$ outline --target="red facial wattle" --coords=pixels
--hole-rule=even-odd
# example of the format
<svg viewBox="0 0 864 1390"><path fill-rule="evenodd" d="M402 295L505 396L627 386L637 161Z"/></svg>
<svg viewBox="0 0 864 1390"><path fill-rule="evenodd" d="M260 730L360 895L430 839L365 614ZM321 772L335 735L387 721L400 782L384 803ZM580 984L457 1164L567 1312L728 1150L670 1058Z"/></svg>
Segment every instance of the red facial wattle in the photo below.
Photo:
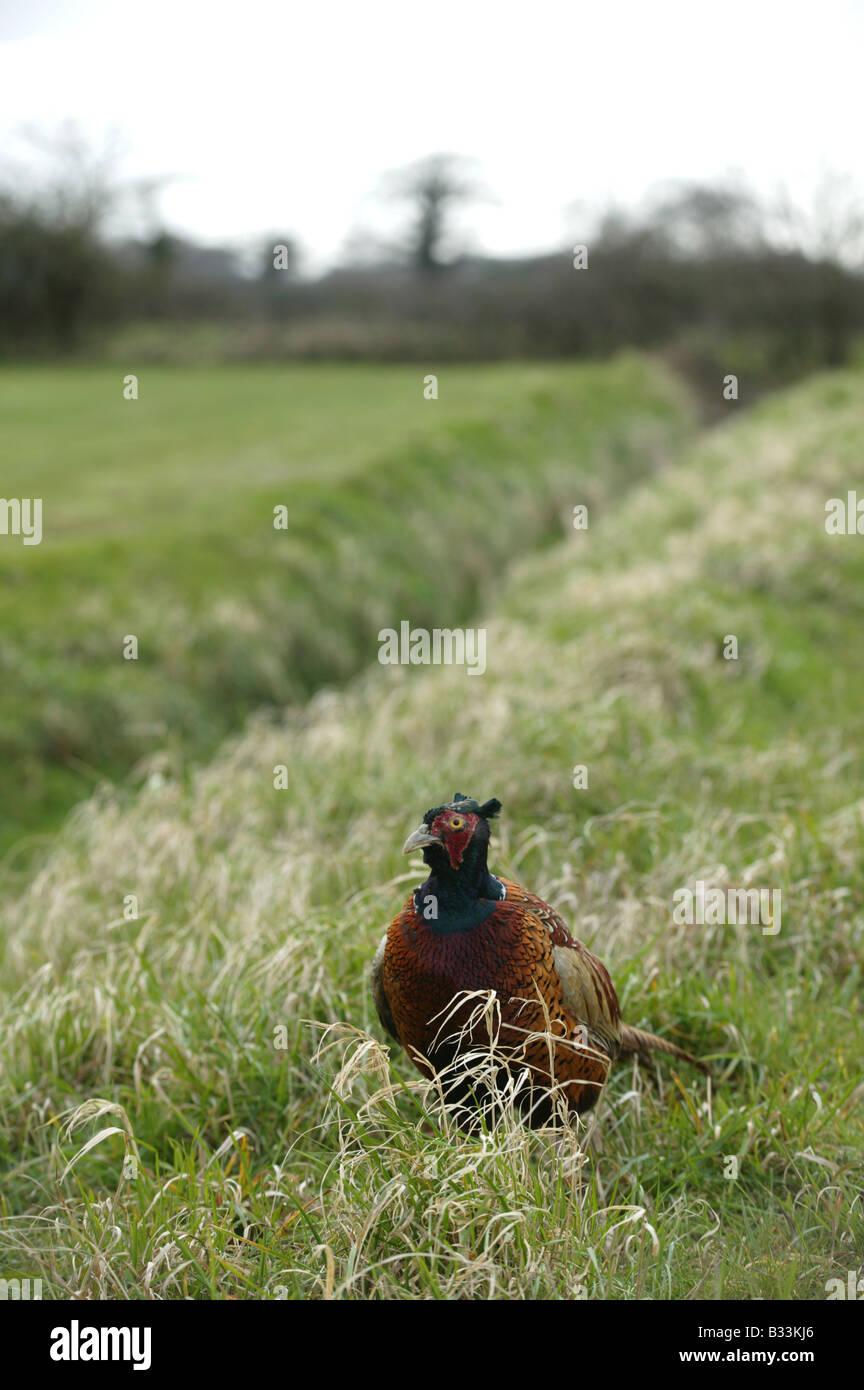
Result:
<svg viewBox="0 0 864 1390"><path fill-rule="evenodd" d="M430 828L432 833L439 836L448 854L451 866L455 871L460 867L465 850L473 835L479 819L477 815L466 813L455 816L449 811L438 816ZM456 820L456 827L451 823Z"/></svg>

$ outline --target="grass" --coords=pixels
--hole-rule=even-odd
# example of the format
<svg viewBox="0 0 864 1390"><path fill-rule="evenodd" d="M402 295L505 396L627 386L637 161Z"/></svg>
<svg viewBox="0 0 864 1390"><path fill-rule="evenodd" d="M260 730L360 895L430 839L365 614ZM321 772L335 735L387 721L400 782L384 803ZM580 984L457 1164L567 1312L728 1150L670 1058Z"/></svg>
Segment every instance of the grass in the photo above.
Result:
<svg viewBox="0 0 864 1390"><path fill-rule="evenodd" d="M673 451L692 421L689 408L670 378L631 357L611 367L450 367L441 374L439 400L426 401L418 369L316 366L148 367L140 373L138 401L125 401L119 368L3 369L0 380L7 430L0 496L43 498L43 543L27 547L15 536L0 537L0 750L7 790L0 813L0 850L31 834L48 831L102 778L123 776L138 760L168 744L181 756L204 757L254 709L304 698L326 682L342 682L373 659L377 629L407 616L417 623L458 623L474 611L513 554L561 533L561 516L575 490L621 487ZM125 635L138 637L138 661L122 659ZM288 508L285 529L273 528L276 506Z"/></svg>
<svg viewBox="0 0 864 1390"><path fill-rule="evenodd" d="M140 791L105 789L77 810L33 882L7 908L0 1117L6 1277L42 1277L55 1297L336 1299L825 1298L825 1281L859 1268L862 1237L861 975L864 952L864 804L861 797L864 553L858 538L825 535L824 501L855 485L864 412L860 374L819 378L708 437L684 459L627 491L597 492L588 530L514 564L494 603L482 680L454 669L378 668L279 717L259 717L199 770L153 757ZM385 1046L367 994L367 964L382 929L418 876L397 850L420 812L457 790L504 801L491 864L544 894L610 967L628 1022L662 1031L714 1062L715 1082L662 1062L655 1075L619 1064L592 1125L527 1132L505 1111L484 1136L463 1136L402 1054ZM753 927L671 925L674 890L700 878L715 885L781 888L784 921L777 937ZM588 789L572 789L574 764L589 767ZM290 789L274 791L275 765L289 767ZM738 661L721 657L726 635L739 637ZM138 918L123 917L127 896L136 895Z"/></svg>

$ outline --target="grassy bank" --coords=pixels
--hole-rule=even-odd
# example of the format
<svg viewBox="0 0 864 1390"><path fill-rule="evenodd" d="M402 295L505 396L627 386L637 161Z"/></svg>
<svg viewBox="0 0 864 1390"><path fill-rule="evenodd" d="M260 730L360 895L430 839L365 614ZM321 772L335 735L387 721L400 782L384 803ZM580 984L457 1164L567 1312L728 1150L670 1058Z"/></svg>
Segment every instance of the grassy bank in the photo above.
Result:
<svg viewBox="0 0 864 1390"><path fill-rule="evenodd" d="M826 1281L860 1265L862 1140L861 1005L864 910L862 787L864 543L824 533L824 501L855 486L864 413L860 375L819 379L712 436L684 461L623 495L598 494L589 527L542 556L515 563L488 630L488 670L482 680L453 669L381 668L274 723L259 719L205 768L184 779L162 758L132 802L107 791L77 811L38 878L7 912L6 1005L0 1026L5 1072L0 1110L6 1275L40 1275L59 1297L522 1298L824 1298ZM611 968L628 1021L658 1029L714 1061L717 1083L661 1064L658 1080L622 1064L615 1073L589 1144L583 1132L529 1134L506 1120L484 1143L452 1132L400 1053L388 1057L367 999L367 963L381 929L418 877L397 851L420 812L457 790L505 802L491 863L551 899ZM755 926L673 926L672 893L694 881L782 890L782 927L774 936ZM588 789L572 789L573 765L588 766ZM275 765L288 765L290 789L274 791ZM722 656L729 635L738 636L738 660ZM136 895L138 919L123 918L127 896Z"/></svg>
<svg viewBox="0 0 864 1390"><path fill-rule="evenodd" d="M140 376L138 401L124 401L116 368L3 370L0 379L7 428L1 495L43 498L43 541L37 547L0 535L0 745L5 791L0 819L0 849L27 831L48 829L102 778L122 776L141 757L168 744L182 754L205 755L255 708L303 698L323 683L342 681L372 660L377 629L402 618L447 625L467 618L511 556L560 533L570 503L624 486L667 457L690 424L689 408L668 377L634 358L603 367L452 367L440 376L438 401L424 400L421 374L416 369L312 367L149 368ZM138 661L123 659L124 637L138 637ZM274 529L275 507L286 507L285 528Z"/></svg>

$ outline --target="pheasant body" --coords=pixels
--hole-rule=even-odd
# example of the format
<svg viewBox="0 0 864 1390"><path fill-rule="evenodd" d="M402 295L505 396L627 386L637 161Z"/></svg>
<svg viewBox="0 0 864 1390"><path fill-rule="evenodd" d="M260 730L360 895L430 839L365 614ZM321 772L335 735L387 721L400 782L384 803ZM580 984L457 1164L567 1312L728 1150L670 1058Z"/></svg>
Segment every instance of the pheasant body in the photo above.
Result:
<svg viewBox="0 0 864 1390"><path fill-rule="evenodd" d="M423 1075L439 1074L466 1052L488 1052L493 1039L497 1070L496 1089L515 1076L521 1077L520 1103L531 1124L545 1123L561 1098L570 1112L585 1113L595 1105L621 1048L640 1051L657 1046L689 1061L694 1060L673 1045L622 1025L617 995L605 966L571 935L563 919L541 899L511 880L497 878L487 870L488 820L501 807L499 802L478 803L457 794L453 802L428 812L423 824L405 844L406 853L420 847L432 872L428 880L415 891L391 923L377 951L372 970L373 997L383 1026L402 1044ZM449 1090L450 1100L462 1100L473 1091L470 1076ZM495 1009L483 1008L483 996L494 990Z"/></svg>

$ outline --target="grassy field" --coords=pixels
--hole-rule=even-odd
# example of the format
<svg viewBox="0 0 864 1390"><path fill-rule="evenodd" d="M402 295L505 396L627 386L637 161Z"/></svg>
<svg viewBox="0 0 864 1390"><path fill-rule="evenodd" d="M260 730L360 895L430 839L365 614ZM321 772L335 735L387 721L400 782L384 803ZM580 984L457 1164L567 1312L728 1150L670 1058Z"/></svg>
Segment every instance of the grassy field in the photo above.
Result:
<svg viewBox="0 0 864 1390"><path fill-rule="evenodd" d="M488 595L488 671L481 680L454 669L378 668L277 718L258 718L204 767L182 775L168 759L153 759L139 792L105 790L76 811L32 884L8 906L0 1111L6 1277L41 1275L55 1296L397 1299L825 1297L825 1281L859 1267L863 1240L861 1010L864 903L862 788L864 551L860 538L826 536L824 501L855 486L864 418L864 377L851 373L816 380L710 435L684 458L630 488L596 486L588 531L514 563L497 596ZM460 1136L400 1052L385 1047L367 995L367 963L383 927L419 876L398 851L422 810L457 791L504 801L490 864L547 896L610 967L627 1017L713 1059L716 1082L661 1063L657 1075L619 1065L592 1127L528 1133L506 1116L482 1139ZM695 881L782 889L782 930L772 937L755 926L673 926L673 892ZM290 789L274 791L275 765L288 765ZM573 790L573 765L588 766L588 789ZM727 636L738 636L738 660L722 658ZM137 897L138 919L123 917L126 896Z"/></svg>
<svg viewBox="0 0 864 1390"><path fill-rule="evenodd" d="M668 378L632 358L611 367L448 367L441 376L439 400L426 401L419 369L315 366L149 367L140 375L138 401L125 401L118 368L4 369L0 375L4 430L1 496L43 498L43 542L37 547L0 535L0 749L5 789L0 816L0 850L30 833L54 829L63 814L105 777L122 777L141 757L167 746L180 755L205 756L254 709L303 698L326 682L341 682L367 664L378 628L406 615L416 622L457 623L473 611L512 554L561 533L562 514L575 487L621 486L667 457L691 422L690 410ZM138 637L139 660L122 659L125 635ZM274 529L274 507L287 507L287 527ZM28 857L26 844L15 850L15 867Z"/></svg>

